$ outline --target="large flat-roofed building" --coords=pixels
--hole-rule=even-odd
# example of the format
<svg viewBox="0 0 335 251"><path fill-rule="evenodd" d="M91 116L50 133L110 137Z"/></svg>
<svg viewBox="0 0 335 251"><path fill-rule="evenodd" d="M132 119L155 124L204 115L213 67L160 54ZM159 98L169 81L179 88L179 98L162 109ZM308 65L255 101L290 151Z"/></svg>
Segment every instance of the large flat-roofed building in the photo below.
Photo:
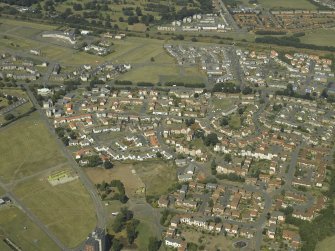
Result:
<svg viewBox="0 0 335 251"><path fill-rule="evenodd" d="M88 237L85 243L84 249L82 250L87 251L106 251L106 237L105 230L100 228L96 228Z"/></svg>

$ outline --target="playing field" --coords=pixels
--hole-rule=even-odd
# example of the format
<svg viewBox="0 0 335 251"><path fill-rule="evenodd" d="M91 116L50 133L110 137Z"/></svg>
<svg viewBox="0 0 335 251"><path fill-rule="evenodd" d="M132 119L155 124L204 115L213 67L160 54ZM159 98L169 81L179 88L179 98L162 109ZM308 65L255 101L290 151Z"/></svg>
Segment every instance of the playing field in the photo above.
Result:
<svg viewBox="0 0 335 251"><path fill-rule="evenodd" d="M8 126L0 130L0 150L1 154L0 163L0 178L6 182L31 175L35 173L52 167L64 163L66 159L58 148L54 138L40 119L36 112L27 117L23 118Z"/></svg>
<svg viewBox="0 0 335 251"><path fill-rule="evenodd" d="M258 3L262 5L263 7L273 9L300 9L315 10L316 8L316 6L311 3L307 0L258 0Z"/></svg>
<svg viewBox="0 0 335 251"><path fill-rule="evenodd" d="M3 251L12 250L1 240L4 238L8 238L21 248L26 251L45 251L43 250L53 251L60 250L48 236L28 218L25 215L25 214L18 209L14 207L4 208L0 209L0 234L1 238L0 245L0 250Z"/></svg>
<svg viewBox="0 0 335 251"><path fill-rule="evenodd" d="M74 247L81 243L94 228L96 223L96 216L90 196L80 181L76 180L65 184L55 186L51 186L45 178L45 176L39 177L28 180L18 185L14 190L14 192L26 206L30 210L49 228L62 243L68 247Z"/></svg>
<svg viewBox="0 0 335 251"><path fill-rule="evenodd" d="M335 34L335 29L317 29L319 30L315 30L306 32L306 35L300 38L302 43L313 44L317 45L334 46Z"/></svg>

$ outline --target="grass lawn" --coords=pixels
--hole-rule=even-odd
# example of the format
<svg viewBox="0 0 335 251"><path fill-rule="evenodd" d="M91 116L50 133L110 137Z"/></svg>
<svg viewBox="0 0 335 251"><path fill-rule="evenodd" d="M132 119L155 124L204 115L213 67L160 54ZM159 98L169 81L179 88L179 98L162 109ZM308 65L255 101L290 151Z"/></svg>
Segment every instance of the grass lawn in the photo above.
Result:
<svg viewBox="0 0 335 251"><path fill-rule="evenodd" d="M134 196L137 192L142 191L144 185L140 178L136 174L132 173L132 165L128 164L124 164L114 163L116 165L112 169L108 170L100 168L86 168L85 171L88 176L94 184L102 183L103 181L108 182L112 180L120 180L124 184L127 196L130 197Z"/></svg>
<svg viewBox="0 0 335 251"><path fill-rule="evenodd" d="M300 38L302 43L312 44L319 45L330 46L334 46L335 34L335 29L317 29L319 30L315 30L306 32L306 35Z"/></svg>
<svg viewBox="0 0 335 251"><path fill-rule="evenodd" d="M211 236L213 235L202 234L199 230L199 232L195 230L189 230L183 229L182 232L182 236L185 237L186 241L196 243L200 246L200 245L204 245L206 250L216 250L219 248L223 251L227 251L238 250L234 248L233 248L231 240L223 235ZM201 244L197 241L202 237L203 242Z"/></svg>
<svg viewBox="0 0 335 251"><path fill-rule="evenodd" d="M39 171L52 167L59 164L65 163L65 159L54 141L53 137L40 119L36 112L27 117L23 118L0 130L0 150L1 154L0 163L0 178L6 181L27 176Z"/></svg>
<svg viewBox="0 0 335 251"><path fill-rule="evenodd" d="M176 170L174 165L170 162L166 162L157 160L159 161L147 161L139 162L134 164L134 168L138 176L139 176L146 186L146 195L158 195L165 194L171 185L176 182Z"/></svg>
<svg viewBox="0 0 335 251"><path fill-rule="evenodd" d="M213 109L226 110L232 106L233 104L232 100L227 98L227 99L212 98L211 100L213 105Z"/></svg>
<svg viewBox="0 0 335 251"><path fill-rule="evenodd" d="M335 243L335 234L334 236L328 237L317 244L315 251L332 251L334 249Z"/></svg>
<svg viewBox="0 0 335 251"><path fill-rule="evenodd" d="M279 0L281 1L275 0L259 0L258 3L263 7L273 9L281 9L279 8L288 9L301 9L314 10L318 8L307 0Z"/></svg>
<svg viewBox="0 0 335 251"><path fill-rule="evenodd" d="M92 202L88 193L80 181L77 180L64 184L52 187L44 177L38 177L26 181L18 185L13 191L27 207L68 247L74 247L81 243L94 228L96 223L96 216Z"/></svg>
<svg viewBox="0 0 335 251"><path fill-rule="evenodd" d="M125 74L121 75L120 79L123 80L129 80L135 82L140 82L142 81L156 83L160 81L160 77L163 75L174 76L178 77L178 70L176 65L165 66L161 65L149 64L151 65L146 65L142 67L141 66L137 66L132 69L132 70Z"/></svg>
<svg viewBox="0 0 335 251"><path fill-rule="evenodd" d="M136 245L138 246L138 250L141 251L146 251L148 246L150 236L154 236L153 231L150 224L144 223L146 222L141 221L137 229L139 233L137 238L135 241Z"/></svg>
<svg viewBox="0 0 335 251"><path fill-rule="evenodd" d="M229 126L230 128L235 130L240 129L241 125L241 119L239 115L238 114L235 114L231 115L231 116L229 120Z"/></svg>
<svg viewBox="0 0 335 251"><path fill-rule="evenodd" d="M38 250L43 251L45 250L52 251L60 250L48 236L28 218L25 215L25 214L18 209L14 207L4 208L0 209L0 233L1 237L0 246L0 250L4 251L11 250L6 244L2 241L3 237L7 237L24 250L27 251L34 251ZM23 228L26 227L26 229Z"/></svg>

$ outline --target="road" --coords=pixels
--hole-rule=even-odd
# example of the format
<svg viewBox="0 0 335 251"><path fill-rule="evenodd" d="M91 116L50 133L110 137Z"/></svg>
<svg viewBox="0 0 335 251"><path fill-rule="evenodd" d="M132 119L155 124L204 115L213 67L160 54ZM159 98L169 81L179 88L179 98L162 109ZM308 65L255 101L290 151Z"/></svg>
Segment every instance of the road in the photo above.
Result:
<svg viewBox="0 0 335 251"><path fill-rule="evenodd" d="M239 28L231 14L229 12L227 8L223 2L222 0L218 0L219 3L224 14L224 16L226 20L232 28L233 29L237 31L238 31L242 30Z"/></svg>

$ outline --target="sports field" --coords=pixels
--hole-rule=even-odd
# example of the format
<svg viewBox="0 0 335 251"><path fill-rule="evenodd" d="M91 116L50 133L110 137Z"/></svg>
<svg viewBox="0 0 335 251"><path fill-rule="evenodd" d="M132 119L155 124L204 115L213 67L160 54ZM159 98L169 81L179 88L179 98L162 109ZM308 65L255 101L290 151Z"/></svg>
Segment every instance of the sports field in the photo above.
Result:
<svg viewBox="0 0 335 251"><path fill-rule="evenodd" d="M43 250L53 251L60 250L47 235L28 218L25 215L25 214L18 209L14 207L9 207L0 209L0 234L1 238L0 245L0 250L3 251L12 250L1 240L4 238L8 238L21 248L26 251L45 251Z"/></svg>
<svg viewBox="0 0 335 251"><path fill-rule="evenodd" d="M49 184L45 176L39 176L39 177L28 180L18 185L14 190L14 192L26 206L30 210L49 228L62 243L68 247L74 247L81 243L94 228L96 223L96 218L94 208L92 204L90 196L80 181L76 180L65 184L54 186L54 187Z"/></svg>
<svg viewBox="0 0 335 251"><path fill-rule="evenodd" d="M5 182L25 177L60 164L65 163L65 159L57 146L53 137L35 112L26 117L21 119L10 125L0 130L0 150L1 154L0 163L0 178Z"/></svg>

